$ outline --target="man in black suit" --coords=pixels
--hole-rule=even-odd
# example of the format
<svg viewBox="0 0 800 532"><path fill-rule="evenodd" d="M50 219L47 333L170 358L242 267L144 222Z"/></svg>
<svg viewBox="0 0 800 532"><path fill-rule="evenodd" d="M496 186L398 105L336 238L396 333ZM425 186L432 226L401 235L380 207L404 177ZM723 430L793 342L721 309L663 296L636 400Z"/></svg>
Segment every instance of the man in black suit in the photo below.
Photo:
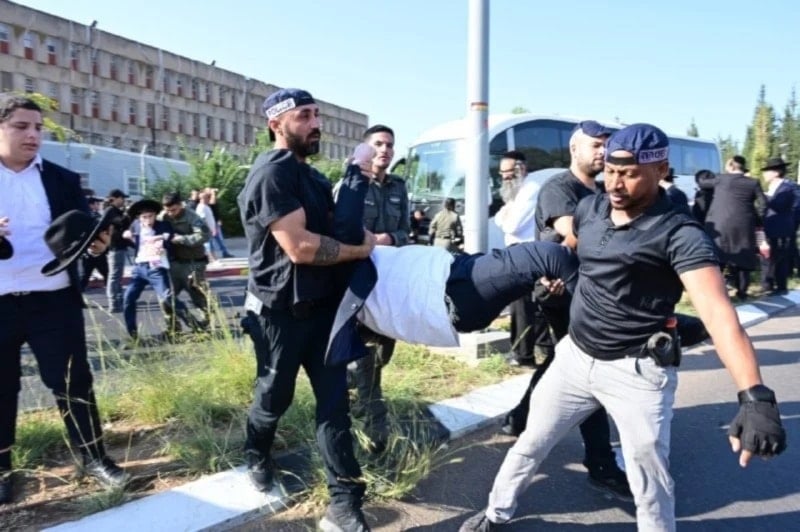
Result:
<svg viewBox="0 0 800 532"><path fill-rule="evenodd" d="M66 425L71 444L77 448L82 458L82 470L105 485L122 486L127 480L127 474L105 455L101 425L92 384L92 377L87 358L82 296L76 261L56 275L45 276L41 269L55 258L43 237L52 220L69 211L78 210L88 213L88 206L82 191L78 175L41 158L39 151L42 135L42 110L31 99L3 92L0 96L0 197L0 219L5 218L4 237L13 245L13 256L0 262L0 504L13 501L11 451L14 441L20 383L20 347L27 342L37 361L42 380L51 390ZM88 252L98 256L105 251L109 238L106 232L90 245Z"/></svg>
<svg viewBox="0 0 800 532"><path fill-rule="evenodd" d="M792 244L795 238L795 191L796 185L785 178L787 164L781 157L768 159L766 166L761 169L764 180L767 185L767 209L764 219L764 230L770 249L769 259L762 259L762 275L761 284L763 290L770 291L775 295L785 295L787 291L787 280L791 269L792 251Z"/></svg>
<svg viewBox="0 0 800 532"><path fill-rule="evenodd" d="M764 215L766 204L763 192L757 180L745 176L746 162L744 157L737 155L726 162L726 173L719 174L714 183L713 200L708 209L705 221L706 232L712 238L717 249L720 265L727 269L729 279L736 287L738 300L746 300L750 279L750 273L758 267L755 229L760 226Z"/></svg>

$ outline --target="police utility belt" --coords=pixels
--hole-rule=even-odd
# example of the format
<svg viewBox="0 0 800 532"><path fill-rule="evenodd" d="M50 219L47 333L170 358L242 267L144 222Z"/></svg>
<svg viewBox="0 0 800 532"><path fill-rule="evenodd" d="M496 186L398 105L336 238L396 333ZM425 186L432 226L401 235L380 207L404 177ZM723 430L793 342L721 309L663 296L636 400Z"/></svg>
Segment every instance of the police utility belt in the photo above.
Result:
<svg viewBox="0 0 800 532"><path fill-rule="evenodd" d="M672 328L654 333L642 347L641 353L637 356L640 358L651 357L659 367L679 367L681 360L681 353L680 338L675 328Z"/></svg>

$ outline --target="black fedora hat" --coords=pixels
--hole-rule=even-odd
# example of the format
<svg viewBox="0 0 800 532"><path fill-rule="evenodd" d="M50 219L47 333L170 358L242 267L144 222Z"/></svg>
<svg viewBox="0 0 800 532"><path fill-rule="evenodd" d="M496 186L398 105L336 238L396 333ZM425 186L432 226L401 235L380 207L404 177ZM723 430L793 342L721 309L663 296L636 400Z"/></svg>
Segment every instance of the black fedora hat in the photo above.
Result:
<svg viewBox="0 0 800 532"><path fill-rule="evenodd" d="M72 210L61 215L52 222L46 231L44 237L46 243L56 258L45 265L40 272L46 276L52 276L64 270L80 257L95 239L100 231L109 226L114 216L113 210L108 209L99 220L84 211Z"/></svg>
<svg viewBox="0 0 800 532"><path fill-rule="evenodd" d="M13 256L13 247L8 239L4 237L0 237L0 260L7 260Z"/></svg>
<svg viewBox="0 0 800 532"><path fill-rule="evenodd" d="M131 220L135 219L143 212L150 212L159 213L163 207L159 202L151 199L143 199L134 203L128 208L127 213Z"/></svg>
<svg viewBox="0 0 800 532"><path fill-rule="evenodd" d="M786 162L780 157L775 157L768 159L764 167L761 168L761 171L772 169L785 169L787 166Z"/></svg>

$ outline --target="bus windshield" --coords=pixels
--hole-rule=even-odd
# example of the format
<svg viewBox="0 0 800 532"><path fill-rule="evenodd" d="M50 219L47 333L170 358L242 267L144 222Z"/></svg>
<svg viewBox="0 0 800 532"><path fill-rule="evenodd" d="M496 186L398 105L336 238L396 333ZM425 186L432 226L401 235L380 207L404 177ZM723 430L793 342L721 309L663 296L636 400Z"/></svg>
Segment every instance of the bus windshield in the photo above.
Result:
<svg viewBox="0 0 800 532"><path fill-rule="evenodd" d="M463 199L465 192L465 139L453 139L419 144L411 148L406 168L406 177L407 187L417 201L434 201L438 202L448 197Z"/></svg>

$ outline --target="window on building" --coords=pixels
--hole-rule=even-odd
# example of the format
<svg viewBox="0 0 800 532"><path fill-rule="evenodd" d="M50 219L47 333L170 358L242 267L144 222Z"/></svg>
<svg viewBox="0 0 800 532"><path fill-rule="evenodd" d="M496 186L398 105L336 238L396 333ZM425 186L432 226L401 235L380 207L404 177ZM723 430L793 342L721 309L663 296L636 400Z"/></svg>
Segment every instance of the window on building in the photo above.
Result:
<svg viewBox="0 0 800 532"><path fill-rule="evenodd" d="M224 119L220 119L219 122L219 139L227 142L228 140L227 129L227 123Z"/></svg>
<svg viewBox="0 0 800 532"><path fill-rule="evenodd" d="M197 113L193 113L192 116L192 134L195 136L199 136L200 126L200 121L199 116Z"/></svg>
<svg viewBox="0 0 800 532"><path fill-rule="evenodd" d="M112 55L110 59L109 71L109 75L112 80L117 80L119 71L119 63L120 59L116 56Z"/></svg>
<svg viewBox="0 0 800 532"><path fill-rule="evenodd" d="M208 137L208 117L204 115L199 115L199 126L200 130L199 132L199 136L204 137Z"/></svg>
<svg viewBox="0 0 800 532"><path fill-rule="evenodd" d="M162 73L162 91L166 93L169 93L170 80L171 76L167 70L163 70Z"/></svg>
<svg viewBox="0 0 800 532"><path fill-rule="evenodd" d="M11 72L2 71L0 74L0 90L5 91L10 91L14 90L13 78Z"/></svg>
<svg viewBox="0 0 800 532"><path fill-rule="evenodd" d="M248 124L245 124L244 129L244 144L249 145L253 143L254 142L253 133L253 126Z"/></svg>
<svg viewBox="0 0 800 532"><path fill-rule="evenodd" d="M176 80L176 91L178 96L182 97L183 95L183 81L181 77L179 76Z"/></svg>
<svg viewBox="0 0 800 532"><path fill-rule="evenodd" d="M70 65L71 69L76 71L79 70L80 45L71 42L70 49Z"/></svg>
<svg viewBox="0 0 800 532"><path fill-rule="evenodd" d="M137 66L135 62L133 61L129 61L128 64L128 83L131 84L135 84L136 82L136 74Z"/></svg>
<svg viewBox="0 0 800 532"><path fill-rule="evenodd" d="M26 93L31 93L35 92L35 83L33 79L31 78L25 78L24 83L24 89Z"/></svg>
<svg viewBox="0 0 800 532"><path fill-rule="evenodd" d="M119 119L120 97L116 95L112 95L111 106L111 121L117 122Z"/></svg>
<svg viewBox="0 0 800 532"><path fill-rule="evenodd" d="M199 99L199 81L196 79L192 79L191 82L191 98L196 100Z"/></svg>
<svg viewBox="0 0 800 532"><path fill-rule="evenodd" d="M0 53L6 54L10 54L10 38L11 32L9 27L4 24L0 24Z"/></svg>
<svg viewBox="0 0 800 532"><path fill-rule="evenodd" d="M183 133L184 131L184 125L186 121L186 115L184 111L179 111L178 114L178 133Z"/></svg>
<svg viewBox="0 0 800 532"><path fill-rule="evenodd" d="M82 98L81 89L72 87L71 92L71 114L76 115L80 115L81 111L81 100Z"/></svg>
<svg viewBox="0 0 800 532"><path fill-rule="evenodd" d="M59 50L58 42L55 38L49 37L46 39L47 57L47 61L49 65L57 65L58 61L57 60L58 48Z"/></svg>
<svg viewBox="0 0 800 532"><path fill-rule="evenodd" d="M98 91L91 91L91 113L93 118L99 118L100 112L100 97Z"/></svg>
<svg viewBox="0 0 800 532"><path fill-rule="evenodd" d="M99 57L98 59L99 52L96 50L91 50L91 63L92 75L97 76L99 73Z"/></svg>
<svg viewBox="0 0 800 532"><path fill-rule="evenodd" d="M153 79L154 71L152 66L146 66L145 69L145 87L149 89L153 89Z"/></svg>
<svg viewBox="0 0 800 532"><path fill-rule="evenodd" d="M225 105L225 98L227 94L227 87L220 87L218 93L218 105L222 107L223 106Z"/></svg>
<svg viewBox="0 0 800 532"><path fill-rule="evenodd" d="M155 105L150 103L146 105L146 123L147 127L152 128L154 127L155 109Z"/></svg>
<svg viewBox="0 0 800 532"><path fill-rule="evenodd" d="M129 124L134 125L136 124L136 102L132 100L129 104L129 109L128 107L129 112L128 121Z"/></svg>
<svg viewBox="0 0 800 532"><path fill-rule="evenodd" d="M24 55L25 59L29 59L30 60L34 59L34 38L30 31L26 31L23 36Z"/></svg>
<svg viewBox="0 0 800 532"><path fill-rule="evenodd" d="M203 101L210 103L212 102L212 83L208 82L205 85L205 100Z"/></svg>
<svg viewBox="0 0 800 532"><path fill-rule="evenodd" d="M165 131L169 131L169 109L165 107L161 107L161 129Z"/></svg>
<svg viewBox="0 0 800 532"><path fill-rule="evenodd" d="M239 129L238 124L234 123L232 125L232 142L234 143L238 143L239 141L239 137L238 133Z"/></svg>
<svg viewBox="0 0 800 532"><path fill-rule="evenodd" d="M59 84L55 82L49 82L46 95L54 100L59 100Z"/></svg>

